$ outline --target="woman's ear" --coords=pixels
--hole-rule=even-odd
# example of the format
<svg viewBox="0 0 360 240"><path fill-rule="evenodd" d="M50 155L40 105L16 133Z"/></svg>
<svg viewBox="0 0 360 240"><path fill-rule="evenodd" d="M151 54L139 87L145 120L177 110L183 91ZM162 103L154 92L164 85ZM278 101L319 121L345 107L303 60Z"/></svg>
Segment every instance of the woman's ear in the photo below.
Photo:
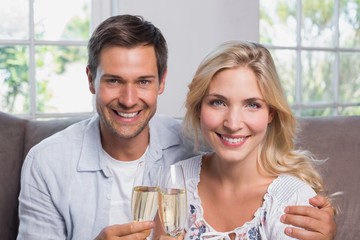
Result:
<svg viewBox="0 0 360 240"><path fill-rule="evenodd" d="M274 108L270 107L269 110L268 120L268 124L270 124L272 121L276 113L276 110Z"/></svg>
<svg viewBox="0 0 360 240"><path fill-rule="evenodd" d="M95 89L93 75L88 65L86 68L86 72L88 80L89 89L92 94L95 94Z"/></svg>

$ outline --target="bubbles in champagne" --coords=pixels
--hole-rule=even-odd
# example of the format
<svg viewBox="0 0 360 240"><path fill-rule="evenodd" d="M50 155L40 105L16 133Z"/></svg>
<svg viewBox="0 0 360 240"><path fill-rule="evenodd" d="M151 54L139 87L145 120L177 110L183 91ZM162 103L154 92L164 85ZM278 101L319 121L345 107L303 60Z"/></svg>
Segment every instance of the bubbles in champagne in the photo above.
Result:
<svg viewBox="0 0 360 240"><path fill-rule="evenodd" d="M136 221L146 221L153 220L156 214L158 207L158 187L137 186L133 188L132 201L132 208L133 220Z"/></svg>
<svg viewBox="0 0 360 240"><path fill-rule="evenodd" d="M174 237L180 235L185 226L186 217L187 211L187 204L186 193L184 189L166 189L160 193L159 210L159 216L163 226L166 233Z"/></svg>

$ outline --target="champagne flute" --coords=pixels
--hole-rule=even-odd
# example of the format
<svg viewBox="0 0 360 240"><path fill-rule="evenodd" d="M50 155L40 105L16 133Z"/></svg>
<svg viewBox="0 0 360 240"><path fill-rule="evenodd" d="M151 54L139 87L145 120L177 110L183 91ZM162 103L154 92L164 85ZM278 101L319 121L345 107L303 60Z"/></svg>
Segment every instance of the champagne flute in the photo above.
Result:
<svg viewBox="0 0 360 240"><path fill-rule="evenodd" d="M144 164L143 162L138 165L135 177L134 182L131 201L133 221L150 221L154 220L156 213L158 209L158 194L159 196L158 189L159 191L158 184L158 180L159 172L160 168L155 166L147 173L144 172Z"/></svg>
<svg viewBox="0 0 360 240"><path fill-rule="evenodd" d="M184 229L187 215L187 201L184 172L180 165L170 165L172 166L163 167L160 179L159 206L159 217L164 230L167 235L176 238L181 235Z"/></svg>

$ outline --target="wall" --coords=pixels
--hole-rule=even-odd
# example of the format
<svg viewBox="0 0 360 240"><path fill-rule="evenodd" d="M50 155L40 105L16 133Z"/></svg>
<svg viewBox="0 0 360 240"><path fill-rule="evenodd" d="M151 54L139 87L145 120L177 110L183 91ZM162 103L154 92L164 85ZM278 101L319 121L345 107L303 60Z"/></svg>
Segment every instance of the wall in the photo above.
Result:
<svg viewBox="0 0 360 240"><path fill-rule="evenodd" d="M182 0L178 1L172 0L113 0L112 14L122 14L126 13L131 14L141 15L147 20L155 24L163 33L168 42L169 52L169 66L165 92L159 98L158 109L158 113L164 113L176 117L182 117L185 110L183 105L186 95L187 89L187 85L191 80L199 63L211 49L224 41L237 39L258 41L259 29L258 25L259 13L259 1L233 0Z"/></svg>

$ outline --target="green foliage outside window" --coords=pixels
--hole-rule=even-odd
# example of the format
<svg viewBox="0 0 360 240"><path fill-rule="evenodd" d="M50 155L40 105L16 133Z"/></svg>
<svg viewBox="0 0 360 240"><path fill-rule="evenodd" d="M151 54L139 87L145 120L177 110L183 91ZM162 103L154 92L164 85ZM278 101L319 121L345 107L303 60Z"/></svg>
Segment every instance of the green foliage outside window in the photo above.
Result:
<svg viewBox="0 0 360 240"><path fill-rule="evenodd" d="M289 101L301 116L360 115L360 60L360 0L339 0L339 6L335 6L336 1L332 0L317 1L309 0L280 0L274 1L260 0L260 42L270 47ZM301 17L297 16L297 9L301 5ZM338 7L338 17L336 14L335 7ZM338 33L336 30L338 25Z"/></svg>
<svg viewBox="0 0 360 240"><path fill-rule="evenodd" d="M6 109L11 112L13 112L17 98L22 97L28 100L28 81L29 77L28 72L28 52L27 47L21 46L6 46L4 47L0 47L0 81L3 80L3 86L1 91L3 96L2 95L1 109ZM25 106L24 104L23 109L29 109L28 101L25 101Z"/></svg>
<svg viewBox="0 0 360 240"><path fill-rule="evenodd" d="M30 77L29 68L29 45L20 45L0 46L0 88L1 110L12 113L22 113L29 112L30 104L29 90L30 86L29 81ZM46 56L51 55L55 62L54 72L58 74L62 74L66 71L67 65L87 58L87 54L83 47L63 45L56 46L36 45L35 50L35 70L43 67L49 64L46 60ZM63 32L64 39L87 39L89 35L89 31L90 21L89 17L82 19L79 17L74 17L67 24ZM45 77L40 81L36 81L36 107L38 112L43 112L52 106L47 106L48 101L52 98L52 93L48 89L49 78ZM36 37L41 39L41 36Z"/></svg>

